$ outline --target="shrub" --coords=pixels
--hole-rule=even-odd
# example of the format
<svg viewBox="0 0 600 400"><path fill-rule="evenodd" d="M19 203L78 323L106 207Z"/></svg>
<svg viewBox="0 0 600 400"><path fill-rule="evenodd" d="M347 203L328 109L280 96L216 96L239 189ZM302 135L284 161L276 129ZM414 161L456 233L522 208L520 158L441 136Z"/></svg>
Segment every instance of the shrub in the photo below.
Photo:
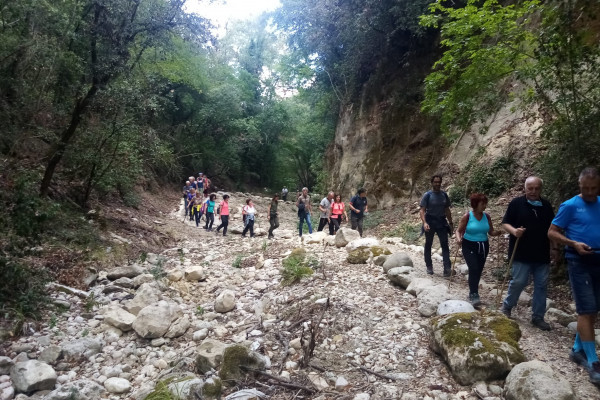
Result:
<svg viewBox="0 0 600 400"><path fill-rule="evenodd" d="M282 262L283 267L282 276L283 277L282 284L284 286L288 286L300 281L303 277L312 275L314 271L305 261L305 254L293 254L285 258Z"/></svg>
<svg viewBox="0 0 600 400"><path fill-rule="evenodd" d="M390 237L402 237L406 243L411 244L416 243L419 238L421 234L421 224L412 224L407 222L403 222L394 229L383 233L383 236Z"/></svg>

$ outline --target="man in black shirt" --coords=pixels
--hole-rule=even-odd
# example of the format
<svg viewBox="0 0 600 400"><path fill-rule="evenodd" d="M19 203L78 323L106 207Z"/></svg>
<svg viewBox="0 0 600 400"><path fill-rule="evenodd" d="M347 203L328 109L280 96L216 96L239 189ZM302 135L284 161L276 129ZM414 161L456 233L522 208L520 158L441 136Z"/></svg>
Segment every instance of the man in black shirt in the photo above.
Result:
<svg viewBox="0 0 600 400"><path fill-rule="evenodd" d="M516 305L519 297L523 290L528 284L530 275L533 275L534 289L532 304L532 324L543 330L551 330L550 326L544 319L546 308L547 282L549 274L550 252L550 242L547 233L555 214L550 203L541 197L542 183L540 178L533 176L526 179L525 184L525 195L514 199L510 203L502 221L503 227L510 234L509 251L509 258L512 253L518 237L520 238L515 254L512 269L512 278L509 284L507 296L502 305L502 312L510 317L512 308Z"/></svg>
<svg viewBox="0 0 600 400"><path fill-rule="evenodd" d="M363 221L365 213L368 213L367 192L365 188L360 188L355 196L350 200L349 207L351 210L351 229L357 230L362 238L363 231Z"/></svg>

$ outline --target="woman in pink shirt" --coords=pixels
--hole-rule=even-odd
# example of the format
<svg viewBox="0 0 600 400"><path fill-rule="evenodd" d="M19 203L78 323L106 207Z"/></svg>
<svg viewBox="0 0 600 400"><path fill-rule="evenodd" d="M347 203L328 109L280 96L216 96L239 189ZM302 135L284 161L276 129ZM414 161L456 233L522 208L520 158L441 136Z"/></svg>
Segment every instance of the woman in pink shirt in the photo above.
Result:
<svg viewBox="0 0 600 400"><path fill-rule="evenodd" d="M223 228L223 236L226 236L227 232L228 223L229 217L229 207L228 200L230 196L226 194L223 197L223 201L219 204L218 209L219 219L222 223L217 227L216 232L219 233L220 229Z"/></svg>
<svg viewBox="0 0 600 400"><path fill-rule="evenodd" d="M342 217L345 216L347 222L348 218L345 209L345 205L343 201L342 203L341 195L337 194L334 198L334 202L332 204L330 211L330 219L333 224L334 228L334 234L337 232L342 222Z"/></svg>

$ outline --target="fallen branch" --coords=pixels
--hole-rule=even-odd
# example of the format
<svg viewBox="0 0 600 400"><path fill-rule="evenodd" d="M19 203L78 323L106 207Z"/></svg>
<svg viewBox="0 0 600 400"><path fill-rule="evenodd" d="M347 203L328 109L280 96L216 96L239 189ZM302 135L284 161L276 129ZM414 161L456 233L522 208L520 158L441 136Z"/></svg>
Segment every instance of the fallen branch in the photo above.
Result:
<svg viewBox="0 0 600 400"><path fill-rule="evenodd" d="M366 368L357 364L353 363L350 363L362 371L376 376L383 379L386 379L394 381L399 380L396 378L381 374Z"/></svg>
<svg viewBox="0 0 600 400"><path fill-rule="evenodd" d="M284 366L288 356L289 345L289 341L284 341L280 334L277 332L275 335L276 339L281 343L284 348L283 355L282 359L280 363L280 367L278 372L280 375L283 370Z"/></svg>
<svg viewBox="0 0 600 400"><path fill-rule="evenodd" d="M255 369L249 368L244 366L240 366L240 368L246 371L255 373L273 380L276 382L272 384L288 388L304 390L310 394L314 394L315 390L309 388L298 384L289 383L282 378L278 377L262 371Z"/></svg>

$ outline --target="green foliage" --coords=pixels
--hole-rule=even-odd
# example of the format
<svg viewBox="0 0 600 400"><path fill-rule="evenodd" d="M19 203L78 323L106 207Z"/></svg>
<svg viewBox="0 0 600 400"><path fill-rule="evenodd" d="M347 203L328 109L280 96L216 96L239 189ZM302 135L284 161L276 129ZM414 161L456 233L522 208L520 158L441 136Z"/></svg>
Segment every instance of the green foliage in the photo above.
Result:
<svg viewBox="0 0 600 400"><path fill-rule="evenodd" d="M283 270L282 271L282 280L281 284L284 286L288 286L298 282L304 277L312 275L314 271L306 260L306 253L299 252L292 253L282 261ZM313 265L316 263L311 259Z"/></svg>
<svg viewBox="0 0 600 400"><path fill-rule="evenodd" d="M369 214L365 216L363 223L363 228L366 229L370 229L376 227L381 223L384 218L385 214L385 210L377 210L369 212Z"/></svg>
<svg viewBox="0 0 600 400"><path fill-rule="evenodd" d="M195 313L198 316L202 316L205 312L204 308L201 306L197 306Z"/></svg>
<svg viewBox="0 0 600 400"><path fill-rule="evenodd" d="M510 156L502 156L497 159L490 165L480 164L475 166L470 172L470 180L467 187L467 192L471 193L476 192L483 193L490 197L495 197L499 196L511 187L513 183L515 164L514 159Z"/></svg>
<svg viewBox="0 0 600 400"><path fill-rule="evenodd" d="M596 165L600 139L598 128L600 122L600 48L597 44L598 5L594 2L569 0L558 3L543 3L536 0L505 4L492 0L482 2L470 0L465 5L448 7L440 0L430 6L430 13L422 17L422 25L440 28L444 53L427 79L423 109L439 117L445 132L451 132L453 128L465 129L478 119L485 120L502 104L515 98L526 116L543 121L541 129L546 150L536 164L547 186L554 189L548 193L555 203L577 192L576 175L585 166ZM489 181L486 171L480 171L479 181ZM489 182L483 186L490 188Z"/></svg>
<svg viewBox="0 0 600 400"><path fill-rule="evenodd" d="M22 321L26 318L40 319L42 311L49 302L45 285L49 282L50 278L49 274L43 269L34 269L17 260L8 258L4 255L0 255L0 310L11 318L15 318Z"/></svg>
<svg viewBox="0 0 600 400"><path fill-rule="evenodd" d="M382 233L384 237L399 237L403 238L405 243L410 244L415 244L418 240L421 234L421 224L412 224L407 222L403 222L395 228L390 231Z"/></svg>
<svg viewBox="0 0 600 400"><path fill-rule="evenodd" d="M99 304L96 300L96 298L94 292L91 292L89 296L87 297L85 301L84 306L85 311L89 313L89 312L93 311L94 307L99 305Z"/></svg>
<svg viewBox="0 0 600 400"><path fill-rule="evenodd" d="M237 268L241 268L242 262L244 258L244 255L242 254L237 254L232 263L232 267Z"/></svg>
<svg viewBox="0 0 600 400"><path fill-rule="evenodd" d="M149 270L149 273L153 275L155 280L159 280L165 277L166 277L167 274L164 269L164 259L159 257L158 260L157 264L152 266Z"/></svg>

